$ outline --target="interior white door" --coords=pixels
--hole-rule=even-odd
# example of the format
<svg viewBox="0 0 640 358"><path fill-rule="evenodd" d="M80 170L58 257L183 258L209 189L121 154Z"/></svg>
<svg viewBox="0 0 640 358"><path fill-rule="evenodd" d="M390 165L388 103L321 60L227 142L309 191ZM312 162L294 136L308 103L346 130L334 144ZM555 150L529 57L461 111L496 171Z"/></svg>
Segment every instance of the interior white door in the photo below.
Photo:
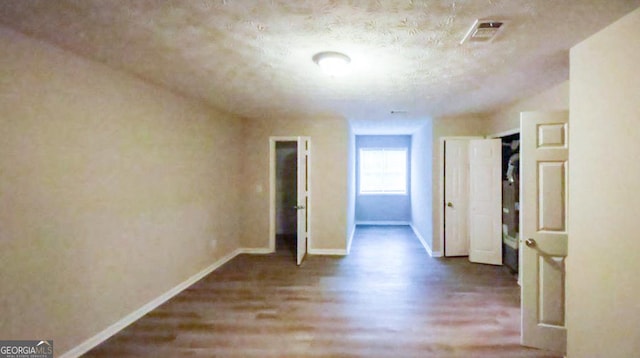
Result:
<svg viewBox="0 0 640 358"><path fill-rule="evenodd" d="M500 139L487 139L483 140L470 140L469 145L469 238L470 243L469 258L470 262L498 265L502 265L502 183L501 179L502 171L502 147Z"/></svg>
<svg viewBox="0 0 640 358"><path fill-rule="evenodd" d="M309 184L309 167L310 145L310 137L298 137L297 160L298 160L297 177L298 188L297 197L297 265L300 265L305 257L308 249L309 225L309 195L310 191Z"/></svg>
<svg viewBox="0 0 640 358"><path fill-rule="evenodd" d="M469 252L468 221L468 170L469 166L468 155L468 139L445 139L444 187L444 256L467 256Z"/></svg>
<svg viewBox="0 0 640 358"><path fill-rule="evenodd" d="M554 112L521 112L521 236L520 251L522 259L522 323L521 340L523 345L566 353L565 300L565 261L568 243L566 218L567 206L568 137L568 111L556 111Z"/></svg>

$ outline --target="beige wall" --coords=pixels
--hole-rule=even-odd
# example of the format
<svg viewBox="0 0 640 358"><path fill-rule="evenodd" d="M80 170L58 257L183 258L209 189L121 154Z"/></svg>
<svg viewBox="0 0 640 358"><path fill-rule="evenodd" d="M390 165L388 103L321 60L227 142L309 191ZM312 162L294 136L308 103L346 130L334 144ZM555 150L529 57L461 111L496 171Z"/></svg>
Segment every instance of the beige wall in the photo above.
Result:
<svg viewBox="0 0 640 358"><path fill-rule="evenodd" d="M4 339L54 339L57 353L62 353L79 344L237 248L240 159L241 126L239 122L202 105L108 68L6 29L0 28L0 192L0 336ZM212 239L219 240L216 250L209 247Z"/></svg>
<svg viewBox="0 0 640 358"><path fill-rule="evenodd" d="M520 112L529 111L556 110L567 110L569 107L569 81L567 80L540 93L534 96L525 98L514 102L494 112L487 115L488 120L487 125L488 134L495 134L516 129L520 127Z"/></svg>
<svg viewBox="0 0 640 358"><path fill-rule="evenodd" d="M264 119L247 121L243 132L246 144L244 174L245 193L243 197L244 209L243 208L242 245L248 248L267 248L269 244L269 136L311 136L311 165L310 170L311 192L311 249L346 250L347 213L348 124L346 120L335 118L315 118L313 119Z"/></svg>
<svg viewBox="0 0 640 358"><path fill-rule="evenodd" d="M433 248L433 199L434 195L433 188L433 173L432 169L433 151L433 140L432 136L433 126L431 119L420 128L412 134L411 144L411 222L413 229L426 243L431 248Z"/></svg>
<svg viewBox="0 0 640 358"><path fill-rule="evenodd" d="M569 358L590 357L637 357L640 352L640 242L640 189L640 100L640 47L636 44L640 29L640 8L617 22L574 47L571 51L570 163L569 180L569 248L567 262L567 302L568 354Z"/></svg>
<svg viewBox="0 0 640 358"><path fill-rule="evenodd" d="M347 218L346 220L347 250L350 250L355 230L355 212L356 190L356 170L355 166L356 150L356 137L351 124L347 124L348 132L347 175Z"/></svg>
<svg viewBox="0 0 640 358"><path fill-rule="evenodd" d="M440 138L448 136L483 136L487 134L487 121L484 117L475 115L451 117L445 117L434 119L433 124L433 174L432 189L433 233L433 240L432 252L441 252L440 237L440 204L444 201L440 192L439 185L439 174L442 154L440 146Z"/></svg>

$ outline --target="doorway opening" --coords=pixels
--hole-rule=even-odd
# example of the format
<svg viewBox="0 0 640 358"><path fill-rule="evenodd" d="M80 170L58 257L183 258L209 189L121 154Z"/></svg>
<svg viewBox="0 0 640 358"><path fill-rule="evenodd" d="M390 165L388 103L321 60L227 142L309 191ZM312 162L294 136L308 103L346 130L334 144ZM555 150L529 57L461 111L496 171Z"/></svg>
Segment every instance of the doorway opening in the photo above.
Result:
<svg viewBox="0 0 640 358"><path fill-rule="evenodd" d="M297 141L280 141L276 143L276 168L275 172L276 176L275 210L276 218L276 238L275 249L277 254L289 256L294 260L296 255L297 221Z"/></svg>
<svg viewBox="0 0 640 358"><path fill-rule="evenodd" d="M510 270L512 274L517 274L519 270L519 223L520 201L519 197L520 177L519 173L520 151L520 133L513 134L501 137L502 143L502 225L503 247L503 263Z"/></svg>
<svg viewBox="0 0 640 358"><path fill-rule="evenodd" d="M310 137L269 137L270 148L269 155L269 187L270 202L269 219L269 246L271 252L285 253L293 251L296 264L301 265L308 251L310 244L310 191Z"/></svg>

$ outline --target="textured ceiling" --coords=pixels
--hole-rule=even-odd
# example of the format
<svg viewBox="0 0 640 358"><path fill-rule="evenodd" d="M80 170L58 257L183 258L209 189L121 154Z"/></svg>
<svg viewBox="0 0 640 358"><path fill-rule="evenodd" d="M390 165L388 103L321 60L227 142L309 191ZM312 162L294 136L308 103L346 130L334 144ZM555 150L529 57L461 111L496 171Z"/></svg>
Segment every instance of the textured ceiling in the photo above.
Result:
<svg viewBox="0 0 640 358"><path fill-rule="evenodd" d="M202 99L215 107L247 118L339 116L357 120L391 118L390 110L409 111L400 116L404 119L489 111L518 98L536 93L568 78L568 49L640 5L640 0L524 0L348 1L326 0L282 1L185 0L180 1L140 0L0 0L0 23L78 54L126 71L189 96ZM476 18L495 18L509 21L505 29L491 44L458 44ZM314 54L324 50L342 51L352 58L350 74L338 78L326 77L310 59Z"/></svg>

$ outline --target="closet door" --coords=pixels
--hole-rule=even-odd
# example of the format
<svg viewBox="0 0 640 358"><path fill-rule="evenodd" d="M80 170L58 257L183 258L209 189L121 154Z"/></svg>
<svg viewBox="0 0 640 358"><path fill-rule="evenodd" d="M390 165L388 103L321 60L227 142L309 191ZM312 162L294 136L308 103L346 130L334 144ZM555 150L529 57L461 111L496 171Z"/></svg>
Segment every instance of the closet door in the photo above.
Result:
<svg viewBox="0 0 640 358"><path fill-rule="evenodd" d="M445 225L444 232L444 252L445 256L467 256L469 252L468 227L468 170L469 166L468 157L468 139L446 139L445 144L444 185L444 221Z"/></svg>
<svg viewBox="0 0 640 358"><path fill-rule="evenodd" d="M502 146L500 139L490 139L486 140L470 140L469 145L469 234L470 241L469 258L470 262L498 265L502 265L502 180L502 170L501 166Z"/></svg>

